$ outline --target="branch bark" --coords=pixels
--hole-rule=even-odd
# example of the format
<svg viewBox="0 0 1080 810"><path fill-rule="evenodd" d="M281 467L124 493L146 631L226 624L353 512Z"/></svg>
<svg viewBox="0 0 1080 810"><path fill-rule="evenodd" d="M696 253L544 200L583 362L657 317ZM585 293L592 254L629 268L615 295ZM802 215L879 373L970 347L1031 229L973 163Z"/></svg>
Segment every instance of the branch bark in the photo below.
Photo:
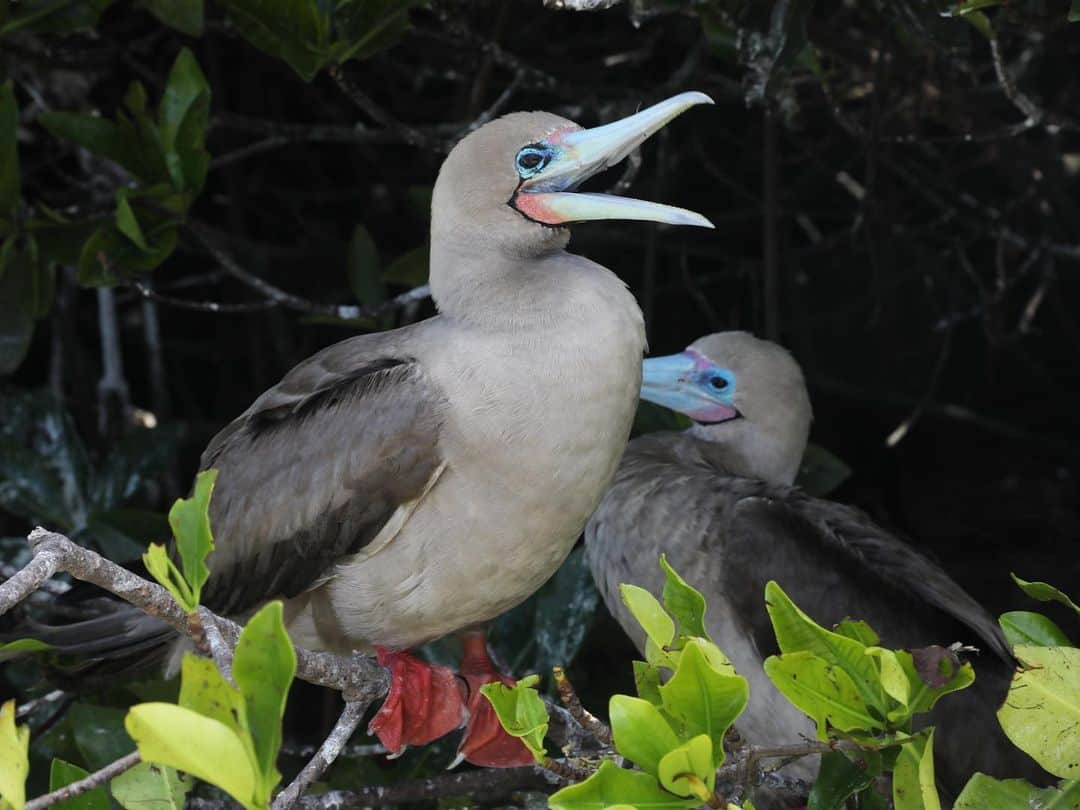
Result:
<svg viewBox="0 0 1080 810"><path fill-rule="evenodd" d="M333 729L313 757L295 778L275 799L272 804L272 810L285 810L294 806L307 788L321 777L337 758L361 721L370 701L348 702Z"/></svg>
<svg viewBox="0 0 1080 810"><path fill-rule="evenodd" d="M25 804L25 810L42 810L60 802L68 800L102 786L113 778L123 773L138 764L141 760L139 753L135 751L115 761L82 779L71 783L62 787L57 790L29 801Z"/></svg>

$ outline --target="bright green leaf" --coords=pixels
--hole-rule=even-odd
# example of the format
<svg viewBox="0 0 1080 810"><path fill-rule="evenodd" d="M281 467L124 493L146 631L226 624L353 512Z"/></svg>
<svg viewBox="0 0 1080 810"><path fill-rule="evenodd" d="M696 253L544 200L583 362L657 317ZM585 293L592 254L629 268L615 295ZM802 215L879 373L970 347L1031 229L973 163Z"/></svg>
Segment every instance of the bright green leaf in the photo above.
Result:
<svg viewBox="0 0 1080 810"><path fill-rule="evenodd" d="M20 176L17 144L18 110L14 95L12 82L9 80L0 86L0 216L14 211L20 200Z"/></svg>
<svg viewBox="0 0 1080 810"><path fill-rule="evenodd" d="M177 701L178 705L221 723L234 732L245 744L249 751L251 762L255 766L255 753L248 729L247 705L241 692L227 681L212 660L191 654L184 654L181 667L181 685Z"/></svg>
<svg viewBox="0 0 1080 810"><path fill-rule="evenodd" d="M213 549L214 545L208 514L209 504L217 474L215 469L201 471L197 476L192 497L188 499L177 499L169 513L169 522L174 535L184 577L191 589L194 598L197 603L203 586L209 576L209 569L206 564L206 558Z"/></svg>
<svg viewBox="0 0 1080 810"><path fill-rule="evenodd" d="M111 780L110 787L114 798L126 810L184 810L186 794L193 788L192 779L183 776L171 767L143 762Z"/></svg>
<svg viewBox="0 0 1080 810"><path fill-rule="evenodd" d="M645 700L624 695L617 694L611 697L609 705L609 715L615 746L618 752L655 777L661 758L680 745L680 741L657 707Z"/></svg>
<svg viewBox="0 0 1080 810"><path fill-rule="evenodd" d="M1065 605L1080 614L1080 607L1072 599L1059 589L1044 582L1024 580L1011 573L1014 582L1029 596L1041 602L1053 601Z"/></svg>
<svg viewBox="0 0 1080 810"><path fill-rule="evenodd" d="M702 734L694 737L662 757L659 763L657 776L663 788L681 797L696 797L705 801L713 792L716 772L713 750L713 743L708 735Z"/></svg>
<svg viewBox="0 0 1080 810"><path fill-rule="evenodd" d="M997 714L1001 726L1012 742L1027 753L1048 771L1063 779L1080 779L1080 747L1077 743L1077 731L1080 727L1080 649L1071 647L1018 646L1014 652L1025 668L1015 674L1007 697Z"/></svg>
<svg viewBox="0 0 1080 810"><path fill-rule="evenodd" d="M664 790L655 777L647 773L620 768L612 760L604 760L597 771L585 781L562 789L548 799L549 810L599 810L621 806L629 806L643 810L677 810L698 806L701 802L697 799L682 799Z"/></svg>
<svg viewBox="0 0 1080 810"><path fill-rule="evenodd" d="M1070 640L1060 628L1049 618L1041 614L1027 611L1010 611L999 616L999 622L1010 645L1014 646L1071 646Z"/></svg>
<svg viewBox="0 0 1080 810"><path fill-rule="evenodd" d="M706 610L706 602L702 594L685 582L682 578L668 563L665 555L661 554L660 563L665 572L666 578L662 594L665 607L678 622L680 635L692 636L710 639L704 623L704 617Z"/></svg>
<svg viewBox="0 0 1080 810"><path fill-rule="evenodd" d="M933 728L927 734L914 737L903 745L893 771L893 797L895 810L942 810L935 784L933 754Z"/></svg>
<svg viewBox="0 0 1080 810"><path fill-rule="evenodd" d="M634 660L633 665L633 670L636 689L639 697L657 706L663 704L660 692L661 676L658 668L646 662Z"/></svg>
<svg viewBox="0 0 1080 810"><path fill-rule="evenodd" d="M51 806L60 810L109 810L110 804L107 792L103 786ZM78 766L57 758L52 760L50 771L50 781L49 790L52 792L88 776L89 772Z"/></svg>
<svg viewBox="0 0 1080 810"><path fill-rule="evenodd" d="M876 768L865 760L859 765L841 751L832 751L822 755L820 768L808 798L807 810L842 810L848 798L869 786L881 770L880 755L876 757Z"/></svg>
<svg viewBox="0 0 1080 810"><path fill-rule="evenodd" d="M999 780L981 773L975 773L965 786L953 805L953 810L1030 810L1035 807L1044 810L1075 810L1080 807L1080 782L1063 782L1061 788L1040 788L1022 779Z"/></svg>
<svg viewBox="0 0 1080 810"><path fill-rule="evenodd" d="M281 726L288 693L296 671L296 653L283 624L283 606L279 600L267 604L249 619L239 637L233 661L233 678L243 695L247 710L247 723L253 740L264 792L257 794L257 801L269 800L272 791L282 776L274 767L281 742Z"/></svg>
<svg viewBox="0 0 1080 810"><path fill-rule="evenodd" d="M843 731L866 730L883 730L883 722L869 712L861 693L845 670L808 651L800 651L769 657L764 664L765 672L784 696L817 723L817 737L823 741L828 738L828 725Z"/></svg>
<svg viewBox="0 0 1080 810"><path fill-rule="evenodd" d="M869 647L878 645L881 641L878 635L865 621L857 620L845 619L838 624L834 629L836 633L859 642L864 645Z"/></svg>
<svg viewBox="0 0 1080 810"><path fill-rule="evenodd" d="M498 682L492 682L481 687L481 692L493 706L504 730L512 736L519 738L531 752L538 763L542 763L547 755L543 743L549 724L547 708L534 687L539 681L539 677L534 675L524 678L511 688Z"/></svg>
<svg viewBox="0 0 1080 810"><path fill-rule="evenodd" d="M0 645L0 654L7 653L18 653L37 652L52 649L51 645L37 639L28 638L24 638L1 644Z"/></svg>
<svg viewBox="0 0 1080 810"><path fill-rule="evenodd" d="M910 698L910 683L908 677L895 652L891 650L876 646L866 648L865 654L877 658L880 668L880 678L884 691L902 706L907 708Z"/></svg>
<svg viewBox="0 0 1080 810"><path fill-rule="evenodd" d="M164 23L177 30L190 36L197 37L202 35L204 23L204 0L140 0L140 5Z"/></svg>
<svg viewBox="0 0 1080 810"><path fill-rule="evenodd" d="M179 605L188 613L194 613L198 608L198 602L180 571L170 557L165 546L160 544L151 544L142 558L144 564L148 572L157 582L168 590Z"/></svg>
<svg viewBox="0 0 1080 810"><path fill-rule="evenodd" d="M4 703L0 709L0 796L16 810L22 810L25 803L25 782L29 771L28 752L30 736L30 729L26 726L17 726L15 722L16 704L13 699Z"/></svg>
<svg viewBox="0 0 1080 810"><path fill-rule="evenodd" d="M690 643L684 648L674 675L667 683L659 687L664 709L671 717L683 724L687 735L705 734L711 741L711 749L717 757L716 766L724 760L723 737L746 706L749 694L746 680L728 670L718 669L708 661L701 647L709 642Z"/></svg>
<svg viewBox="0 0 1080 810"><path fill-rule="evenodd" d="M243 742L232 729L220 722L180 706L163 703L143 703L130 708L125 725L129 734L136 740L141 757L144 761L173 767L219 787L249 810L256 810L260 807L253 801L259 778L254 769Z"/></svg>
<svg viewBox="0 0 1080 810"><path fill-rule="evenodd" d="M841 668L861 695L866 708L884 717L885 711L884 691L873 658L865 654L866 645L852 638L827 630L816 623L791 600L775 581L769 581L765 589L766 604L781 653L806 651L811 652L825 661Z"/></svg>
<svg viewBox="0 0 1080 810"><path fill-rule="evenodd" d="M619 588L622 600L649 638L660 648L670 645L675 638L675 626L673 621L653 595L646 590L637 586L620 583Z"/></svg>

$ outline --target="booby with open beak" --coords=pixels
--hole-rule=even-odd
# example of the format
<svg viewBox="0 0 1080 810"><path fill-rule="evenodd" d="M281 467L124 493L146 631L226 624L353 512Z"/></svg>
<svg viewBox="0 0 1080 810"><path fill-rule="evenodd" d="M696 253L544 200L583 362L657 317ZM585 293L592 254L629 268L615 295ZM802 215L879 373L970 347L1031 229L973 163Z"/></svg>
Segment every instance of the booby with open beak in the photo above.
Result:
<svg viewBox="0 0 1080 810"><path fill-rule="evenodd" d="M710 99L702 93L683 93L612 124L588 130L548 112L512 113L476 129L453 148L439 172L432 199L430 284L439 315L397 330L347 339L300 363L211 440L200 466L220 470L209 513L216 541L204 603L219 613L241 615L269 599L284 598L288 630L296 643L312 649L376 649L392 673L391 693L371 726L391 752L428 741L468 723L460 752L474 764L505 765L532 761L521 742L505 735L476 687L495 678L480 627L534 592L563 562L615 472L628 436L638 396L645 339L642 314L625 284L606 268L566 250L571 222L623 219L712 227L702 215L657 203L574 191L586 178L617 162L677 115ZM426 666L406 651L428 641L465 630L464 687L448 670ZM116 652L167 633L152 619L121 614L113 628ZM103 651L100 622L94 640L74 629L70 637Z"/></svg>
<svg viewBox="0 0 1080 810"><path fill-rule="evenodd" d="M644 360L642 398L688 415L694 422L686 431L647 434L630 442L612 485L586 528L586 556L605 604L641 650L645 635L620 599L618 583L635 583L661 597L665 577L657 561L662 552L681 575L703 593L708 603L708 631L751 685L749 703L737 726L750 744L779 745L814 735L812 721L780 695L762 669L764 659L778 650L764 600L765 582L775 579L806 613L827 627L849 617L868 621L888 647L918 648L961 641L981 648L973 687L939 701L931 720L941 728L936 740L939 784L956 792L975 769L1004 778L1039 774L1033 762L1006 739L993 714L1006 693L1014 662L1006 640L994 619L935 563L852 507L809 496L793 486L806 446L811 419L810 400L799 364L784 348L742 332L726 332L703 337L679 354ZM784 771L811 780L817 767L801 759Z"/></svg>

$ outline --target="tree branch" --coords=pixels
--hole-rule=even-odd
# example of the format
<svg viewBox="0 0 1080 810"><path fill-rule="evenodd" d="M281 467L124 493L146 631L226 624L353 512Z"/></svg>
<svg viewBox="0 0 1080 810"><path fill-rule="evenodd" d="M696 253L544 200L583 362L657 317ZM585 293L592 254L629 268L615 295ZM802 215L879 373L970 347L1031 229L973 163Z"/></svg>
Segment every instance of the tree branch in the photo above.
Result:
<svg viewBox="0 0 1080 810"><path fill-rule="evenodd" d="M71 783L62 787L57 790L29 801L25 804L25 810L42 810L60 802L68 800L102 786L115 777L137 765L141 760L139 753L135 751L111 763L82 779Z"/></svg>
<svg viewBox="0 0 1080 810"><path fill-rule="evenodd" d="M323 774L335 761L361 721L370 701L348 702L333 729L313 757L295 778L275 799L272 804L272 810L285 810L294 806L308 787L320 778Z"/></svg>

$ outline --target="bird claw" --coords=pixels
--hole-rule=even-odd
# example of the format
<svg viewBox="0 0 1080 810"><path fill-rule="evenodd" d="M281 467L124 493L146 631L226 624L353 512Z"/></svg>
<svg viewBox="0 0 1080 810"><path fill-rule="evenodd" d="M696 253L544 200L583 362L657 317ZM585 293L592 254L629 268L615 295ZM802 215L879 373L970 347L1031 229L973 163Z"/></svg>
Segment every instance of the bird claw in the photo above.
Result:
<svg viewBox="0 0 1080 810"><path fill-rule="evenodd" d="M425 663L407 652L393 652L377 646L376 651L379 664L390 668L391 674L390 690L382 706L369 724L369 733L375 734L392 757L400 756L408 745L422 745L444 736L462 725L468 716L461 682L449 668Z"/></svg>

